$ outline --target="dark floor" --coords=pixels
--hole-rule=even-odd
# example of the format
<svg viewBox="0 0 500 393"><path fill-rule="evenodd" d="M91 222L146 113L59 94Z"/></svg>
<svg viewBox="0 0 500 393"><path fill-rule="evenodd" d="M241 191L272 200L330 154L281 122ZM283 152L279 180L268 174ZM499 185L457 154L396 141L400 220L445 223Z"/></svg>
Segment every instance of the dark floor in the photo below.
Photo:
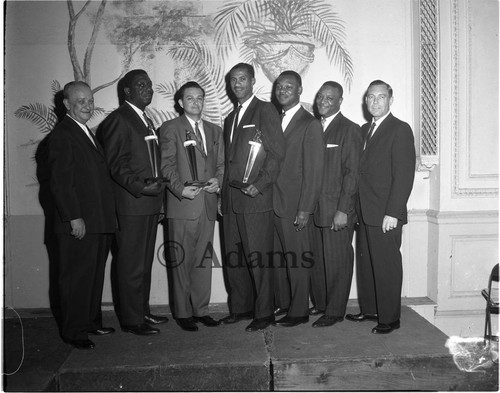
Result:
<svg viewBox="0 0 500 393"><path fill-rule="evenodd" d="M199 332L193 333L181 330L172 319L165 325L161 325L161 335L141 337L121 332L113 311L104 311L105 326L114 326L118 331L114 335L92 338L97 348L81 352L60 341L55 321L47 310L26 310L21 313L22 325L16 315L10 310L5 311L3 346L4 366L3 390L9 391L196 391L337 390L389 390L396 391L425 390L498 391L498 364L477 374L462 372L456 366L445 345L448 337L409 308L403 307L401 328L388 335L379 336L371 334L372 322L356 323L345 321L329 328L313 329L310 323L291 328L270 327L263 332L249 333L244 331L247 322L213 328L201 326ZM214 307L213 317L221 317L226 313ZM168 308L159 308L154 312L165 315Z"/></svg>

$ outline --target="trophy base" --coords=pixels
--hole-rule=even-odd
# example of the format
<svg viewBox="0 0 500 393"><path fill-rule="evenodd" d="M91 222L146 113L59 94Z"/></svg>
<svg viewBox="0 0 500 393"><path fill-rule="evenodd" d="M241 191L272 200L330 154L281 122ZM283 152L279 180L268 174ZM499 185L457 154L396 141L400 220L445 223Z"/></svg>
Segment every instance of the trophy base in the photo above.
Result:
<svg viewBox="0 0 500 393"><path fill-rule="evenodd" d="M149 178L145 179L145 183L149 185L149 184L156 183L166 183L170 181L166 178L162 177L151 177L153 178Z"/></svg>
<svg viewBox="0 0 500 393"><path fill-rule="evenodd" d="M203 181L186 181L184 184L184 186L193 186L201 188L206 186L210 184L209 182Z"/></svg>
<svg viewBox="0 0 500 393"><path fill-rule="evenodd" d="M242 189L246 188L250 185L249 183L245 183L241 181L233 180L232 179L229 183L230 186L235 188Z"/></svg>

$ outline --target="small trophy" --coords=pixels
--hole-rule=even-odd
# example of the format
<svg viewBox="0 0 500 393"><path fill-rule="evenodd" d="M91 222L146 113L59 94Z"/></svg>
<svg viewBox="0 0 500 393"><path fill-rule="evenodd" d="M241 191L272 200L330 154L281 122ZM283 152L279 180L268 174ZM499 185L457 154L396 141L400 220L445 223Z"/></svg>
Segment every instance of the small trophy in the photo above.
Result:
<svg viewBox="0 0 500 393"><path fill-rule="evenodd" d="M252 140L249 141L250 149L247 160L243 178L242 181L232 180L229 182L230 186L241 189L245 188L249 186L248 181L254 165L257 156L261 148L262 144L262 132L256 128L256 133Z"/></svg>
<svg viewBox="0 0 500 393"><path fill-rule="evenodd" d="M146 183L149 184L156 182L168 182L168 179L163 177L159 177L158 162L159 155L158 146L158 137L155 135L149 135L144 137L148 150L151 168L154 177L145 179Z"/></svg>
<svg viewBox="0 0 500 393"><path fill-rule="evenodd" d="M190 171L191 173L192 181L186 181L183 186L188 186L203 187L209 184L209 182L203 181L198 180L197 166L196 155L196 150L195 152L197 142L191 136L191 132L188 130L186 130L186 141L184 142L184 146L187 154Z"/></svg>

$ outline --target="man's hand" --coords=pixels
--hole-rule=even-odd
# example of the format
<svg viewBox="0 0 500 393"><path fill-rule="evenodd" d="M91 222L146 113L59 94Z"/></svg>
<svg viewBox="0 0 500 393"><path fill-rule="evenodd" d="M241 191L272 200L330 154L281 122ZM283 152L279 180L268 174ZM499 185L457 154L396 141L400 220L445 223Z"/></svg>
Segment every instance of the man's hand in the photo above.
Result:
<svg viewBox="0 0 500 393"><path fill-rule="evenodd" d="M295 226L297 226L296 231L300 231L305 227L308 222L310 215L310 213L302 211L299 211L296 216L294 223Z"/></svg>
<svg viewBox="0 0 500 393"><path fill-rule="evenodd" d="M203 190L209 193L216 193L219 188L218 179L216 178L212 178L208 180L209 184L207 186L203 187Z"/></svg>
<svg viewBox="0 0 500 393"><path fill-rule="evenodd" d="M348 222L348 217L346 213L340 211L336 211L333 221L331 229L335 231L339 231L346 227Z"/></svg>
<svg viewBox="0 0 500 393"><path fill-rule="evenodd" d="M192 200L200 193L201 189L201 188L194 186L185 186L182 192L182 197L188 199Z"/></svg>
<svg viewBox="0 0 500 393"><path fill-rule="evenodd" d="M70 220L71 229L71 235L73 235L76 239L80 240L84 237L86 232L84 220L81 218L76 218L78 219Z"/></svg>
<svg viewBox="0 0 500 393"><path fill-rule="evenodd" d="M383 219L382 228L383 233L385 233L391 230L396 228L398 224L398 220L397 218L386 215Z"/></svg>
<svg viewBox="0 0 500 393"><path fill-rule="evenodd" d="M259 194L259 190L252 184L247 187L241 190L244 194L249 196L253 198Z"/></svg>
<svg viewBox="0 0 500 393"><path fill-rule="evenodd" d="M152 196L156 196L162 193L166 185L165 183L157 182L152 182L154 183L147 184L143 189L141 192L143 195Z"/></svg>

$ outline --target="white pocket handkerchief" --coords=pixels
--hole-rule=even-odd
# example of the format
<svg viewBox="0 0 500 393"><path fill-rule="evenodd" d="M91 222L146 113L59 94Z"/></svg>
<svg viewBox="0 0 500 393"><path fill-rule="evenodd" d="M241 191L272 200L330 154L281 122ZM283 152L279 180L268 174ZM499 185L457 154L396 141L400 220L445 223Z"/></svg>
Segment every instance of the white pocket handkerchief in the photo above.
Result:
<svg viewBox="0 0 500 393"><path fill-rule="evenodd" d="M248 125L244 125L243 128L247 128L254 127L256 126L254 124L250 124Z"/></svg>
<svg viewBox="0 0 500 393"><path fill-rule="evenodd" d="M328 145L325 147L330 148L338 147L340 145L334 144L327 144Z"/></svg>

